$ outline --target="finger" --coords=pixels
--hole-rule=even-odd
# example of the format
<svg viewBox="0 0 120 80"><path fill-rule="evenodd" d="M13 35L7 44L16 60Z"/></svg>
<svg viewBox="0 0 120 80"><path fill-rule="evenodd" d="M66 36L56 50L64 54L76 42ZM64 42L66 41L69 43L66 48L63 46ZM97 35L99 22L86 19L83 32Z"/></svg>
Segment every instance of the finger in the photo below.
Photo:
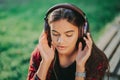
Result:
<svg viewBox="0 0 120 80"><path fill-rule="evenodd" d="M41 41L47 41L47 36L45 32L43 32L40 37L39 39L39 43Z"/></svg>
<svg viewBox="0 0 120 80"><path fill-rule="evenodd" d="M39 51L41 54L41 56L45 55L41 53L43 53L44 53L43 48L39 43L38 46Z"/></svg>
<svg viewBox="0 0 120 80"><path fill-rule="evenodd" d="M78 47L79 48L78 51L80 52L82 49L82 43L80 41Z"/></svg>
<svg viewBox="0 0 120 80"><path fill-rule="evenodd" d="M90 48L92 44L86 37L82 38L85 40L86 46L86 47Z"/></svg>
<svg viewBox="0 0 120 80"><path fill-rule="evenodd" d="M40 37L38 38L41 38L43 36L44 32L42 30Z"/></svg>
<svg viewBox="0 0 120 80"><path fill-rule="evenodd" d="M40 39L41 38L46 34L44 30L41 32L41 34L39 38Z"/></svg>
<svg viewBox="0 0 120 80"><path fill-rule="evenodd" d="M51 45L51 49L53 49L54 51L55 46L54 48L53 42L52 40Z"/></svg>
<svg viewBox="0 0 120 80"><path fill-rule="evenodd" d="M55 49L54 45L51 45L51 48L54 52L55 50Z"/></svg>
<svg viewBox="0 0 120 80"><path fill-rule="evenodd" d="M91 49L88 49L87 45L84 49L86 57L89 57L91 53Z"/></svg>
<svg viewBox="0 0 120 80"><path fill-rule="evenodd" d="M87 37L90 42L92 43L92 39L89 32L88 34L87 32Z"/></svg>
<svg viewBox="0 0 120 80"><path fill-rule="evenodd" d="M84 39L86 44L90 43L89 42L89 40L85 37L82 38Z"/></svg>

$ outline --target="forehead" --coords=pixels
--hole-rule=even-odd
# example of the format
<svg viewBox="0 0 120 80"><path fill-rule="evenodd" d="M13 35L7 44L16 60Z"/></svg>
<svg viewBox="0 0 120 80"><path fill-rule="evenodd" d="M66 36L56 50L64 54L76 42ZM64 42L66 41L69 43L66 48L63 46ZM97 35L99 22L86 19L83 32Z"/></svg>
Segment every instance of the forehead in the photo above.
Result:
<svg viewBox="0 0 120 80"><path fill-rule="evenodd" d="M75 30L78 30L78 27L70 23L65 19L61 19L61 20L56 21L49 24L51 29L54 30L52 29L60 31Z"/></svg>

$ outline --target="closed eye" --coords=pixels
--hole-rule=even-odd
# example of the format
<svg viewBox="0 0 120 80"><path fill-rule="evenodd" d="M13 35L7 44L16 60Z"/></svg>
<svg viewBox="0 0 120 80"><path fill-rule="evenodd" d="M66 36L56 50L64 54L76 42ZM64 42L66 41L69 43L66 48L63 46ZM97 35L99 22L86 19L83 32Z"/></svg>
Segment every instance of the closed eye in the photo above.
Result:
<svg viewBox="0 0 120 80"><path fill-rule="evenodd" d="M72 37L74 32L74 30L70 30L66 32L65 33L67 37Z"/></svg>
<svg viewBox="0 0 120 80"><path fill-rule="evenodd" d="M73 34L71 33L68 34L67 32L66 36L68 37L72 37Z"/></svg>
<svg viewBox="0 0 120 80"><path fill-rule="evenodd" d="M54 35L52 36L60 36L60 34L51 33Z"/></svg>
<svg viewBox="0 0 120 80"><path fill-rule="evenodd" d="M52 35L55 36L60 36L60 35L57 31L53 30L52 31Z"/></svg>

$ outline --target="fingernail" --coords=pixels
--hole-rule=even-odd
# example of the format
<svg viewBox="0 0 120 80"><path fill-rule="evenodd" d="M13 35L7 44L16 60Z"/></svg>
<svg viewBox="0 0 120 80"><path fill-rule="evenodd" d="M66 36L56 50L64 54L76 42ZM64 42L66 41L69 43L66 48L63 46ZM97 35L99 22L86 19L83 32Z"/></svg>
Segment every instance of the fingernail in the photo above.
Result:
<svg viewBox="0 0 120 80"><path fill-rule="evenodd" d="M86 39L86 37L83 37L83 39Z"/></svg>
<svg viewBox="0 0 120 80"><path fill-rule="evenodd" d="M87 34L90 35L89 31Z"/></svg>

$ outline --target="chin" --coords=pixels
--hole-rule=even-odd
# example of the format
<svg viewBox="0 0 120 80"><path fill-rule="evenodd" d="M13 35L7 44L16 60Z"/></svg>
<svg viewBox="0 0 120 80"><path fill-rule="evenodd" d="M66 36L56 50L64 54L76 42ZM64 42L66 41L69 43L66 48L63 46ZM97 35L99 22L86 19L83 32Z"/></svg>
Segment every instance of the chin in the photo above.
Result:
<svg viewBox="0 0 120 80"><path fill-rule="evenodd" d="M62 50L58 50L58 54L63 55L70 55L72 51Z"/></svg>
<svg viewBox="0 0 120 80"><path fill-rule="evenodd" d="M59 54L67 54L68 52L64 50L57 50Z"/></svg>

